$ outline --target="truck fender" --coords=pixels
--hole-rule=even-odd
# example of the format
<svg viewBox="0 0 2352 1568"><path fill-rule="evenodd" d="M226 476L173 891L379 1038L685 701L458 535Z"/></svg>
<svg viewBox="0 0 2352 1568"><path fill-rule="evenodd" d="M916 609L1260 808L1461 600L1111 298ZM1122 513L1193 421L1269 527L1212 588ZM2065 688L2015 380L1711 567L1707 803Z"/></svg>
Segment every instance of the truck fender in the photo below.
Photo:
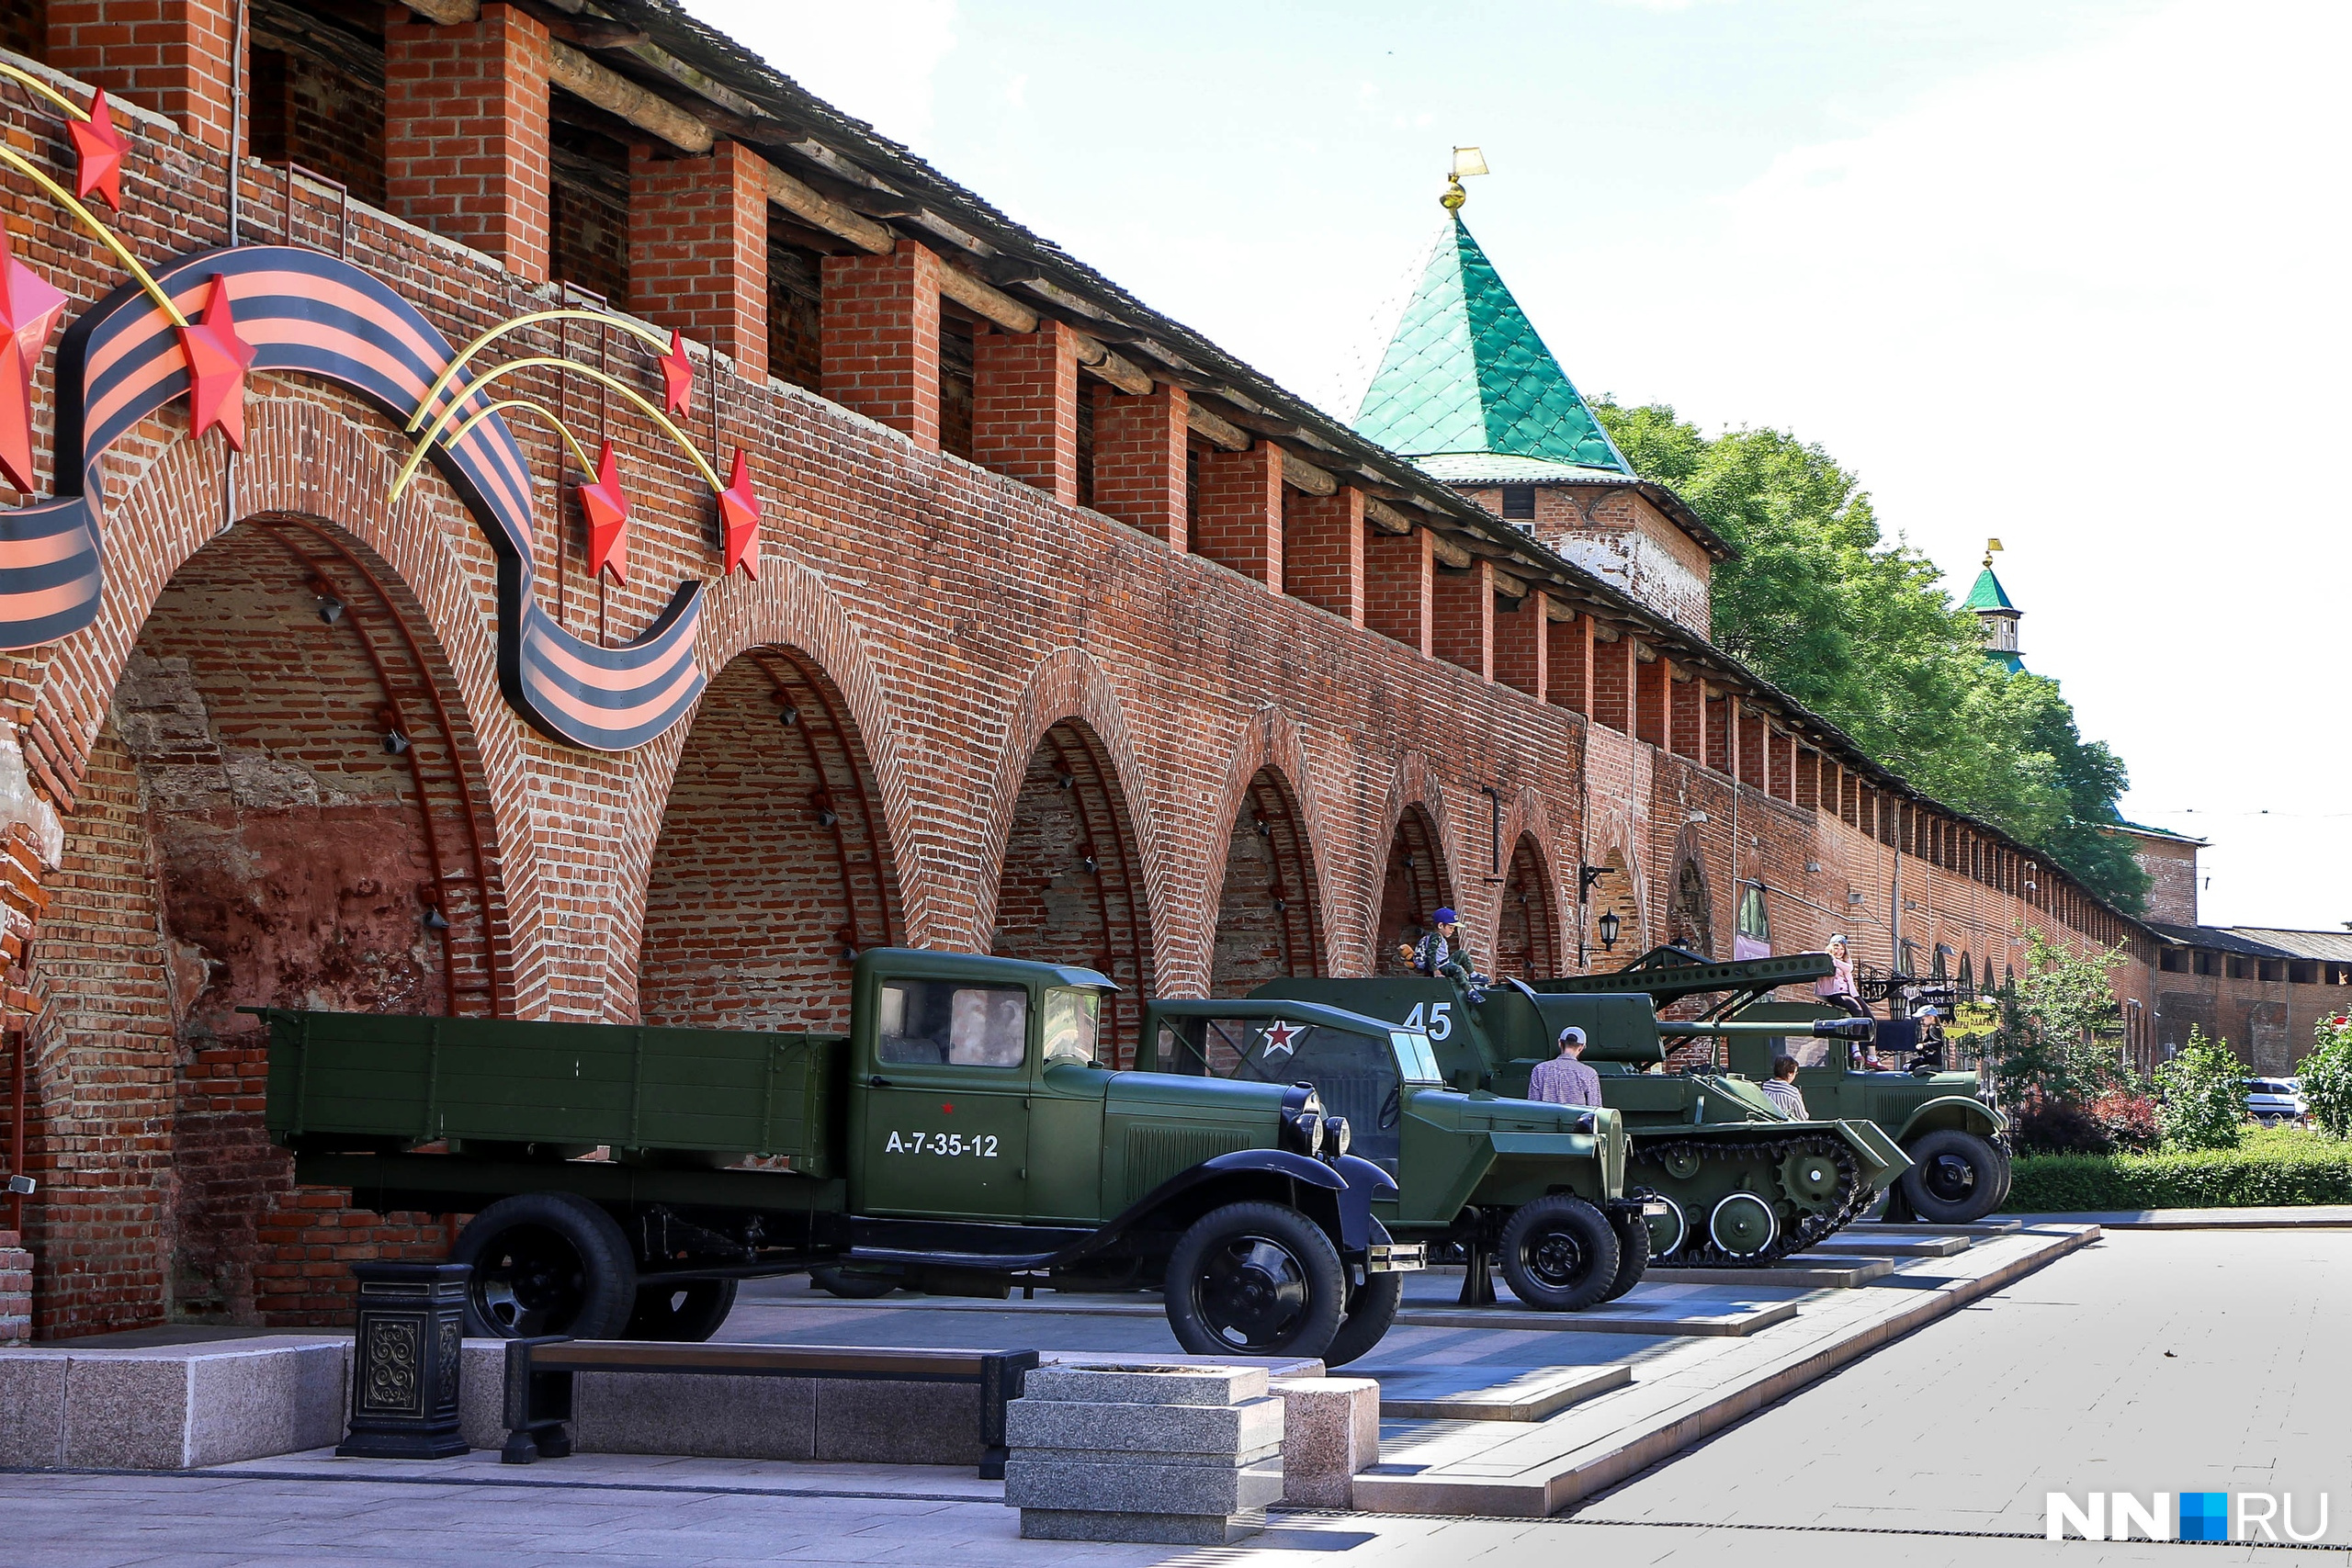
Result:
<svg viewBox="0 0 2352 1568"><path fill-rule="evenodd" d="M1398 1184L1380 1166L1353 1155L1341 1155L1336 1162L1337 1172L1346 1182L1340 1197L1342 1250L1351 1254L1369 1247L1372 1237L1372 1204L1397 1196Z"/></svg>
<svg viewBox="0 0 2352 1568"><path fill-rule="evenodd" d="M1965 1096L1952 1095L1928 1100L1915 1109L1895 1139L1904 1145L1928 1131L1946 1129L1957 1130L1990 1139L2007 1131L2007 1118L1978 1100Z"/></svg>
<svg viewBox="0 0 2352 1568"><path fill-rule="evenodd" d="M1340 1213L1351 1184L1325 1162L1284 1149L1250 1148L1216 1155L1171 1177L1103 1224L1088 1241L1056 1257L1057 1263L1105 1248L1198 1189L1212 1186L1238 1176L1271 1176L1311 1189L1323 1201L1306 1207L1310 1216L1329 1232L1337 1220L1341 1235L1346 1223ZM1376 1166L1369 1168L1385 1179Z"/></svg>
<svg viewBox="0 0 2352 1568"><path fill-rule="evenodd" d="M1254 1170L1275 1172L1329 1190L1341 1191L1349 1185L1331 1167L1319 1160L1289 1150L1272 1149L1244 1149L1216 1156L1171 1181L1180 1183L1196 1173Z"/></svg>

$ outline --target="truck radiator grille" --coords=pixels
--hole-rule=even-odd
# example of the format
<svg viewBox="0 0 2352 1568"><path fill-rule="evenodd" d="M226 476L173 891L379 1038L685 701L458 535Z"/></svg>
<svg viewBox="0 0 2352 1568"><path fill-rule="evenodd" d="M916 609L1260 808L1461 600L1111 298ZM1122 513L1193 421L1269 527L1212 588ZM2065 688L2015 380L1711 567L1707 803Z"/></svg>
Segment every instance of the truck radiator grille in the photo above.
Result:
<svg viewBox="0 0 2352 1568"><path fill-rule="evenodd" d="M1250 1146L1250 1139L1237 1131L1173 1126L1140 1126L1130 1130L1124 1145L1125 1203L1138 1201L1162 1182L1214 1156Z"/></svg>

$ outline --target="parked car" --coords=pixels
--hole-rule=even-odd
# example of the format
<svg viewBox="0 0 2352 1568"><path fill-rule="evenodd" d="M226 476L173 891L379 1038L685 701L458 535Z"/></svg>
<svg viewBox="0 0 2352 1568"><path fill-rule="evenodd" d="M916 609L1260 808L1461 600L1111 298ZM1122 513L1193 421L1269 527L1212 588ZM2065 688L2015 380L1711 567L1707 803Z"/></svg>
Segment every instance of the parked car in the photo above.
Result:
<svg viewBox="0 0 2352 1568"><path fill-rule="evenodd" d="M2252 1077L2245 1080L2247 1111L2266 1127L2292 1122L2300 1125L2309 1120L2309 1111L2298 1079Z"/></svg>

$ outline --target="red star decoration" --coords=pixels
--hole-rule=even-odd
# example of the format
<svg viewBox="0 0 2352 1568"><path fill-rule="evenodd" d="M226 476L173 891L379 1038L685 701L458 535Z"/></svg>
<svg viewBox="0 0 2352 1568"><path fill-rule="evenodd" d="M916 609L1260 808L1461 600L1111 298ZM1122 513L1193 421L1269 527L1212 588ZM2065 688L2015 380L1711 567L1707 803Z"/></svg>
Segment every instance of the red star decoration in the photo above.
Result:
<svg viewBox="0 0 2352 1568"><path fill-rule="evenodd" d="M1278 1055L1286 1056L1294 1053L1294 1039L1305 1032L1302 1028L1278 1020L1265 1029L1263 1055L1270 1057Z"/></svg>
<svg viewBox="0 0 2352 1568"><path fill-rule="evenodd" d="M658 358L663 378L665 411L682 418L687 412L695 378L694 369L686 355L681 332L674 328L670 353Z"/></svg>
<svg viewBox="0 0 2352 1568"><path fill-rule="evenodd" d="M199 321L179 330L188 367L193 419L192 436L199 437L217 425L232 449L242 452L245 446L244 400L246 375L257 351L237 333L232 301L224 276L214 274Z"/></svg>
<svg viewBox="0 0 2352 1568"><path fill-rule="evenodd" d="M120 178L128 145L114 126L107 96L102 89L94 94L87 121L69 122L69 132L78 158L75 188L77 198L86 199L95 192L116 211L121 210Z"/></svg>
<svg viewBox="0 0 2352 1568"><path fill-rule="evenodd" d="M755 581L758 575L761 507L750 476L745 452L740 446L736 452L728 487L718 494L724 536L724 576L732 574L739 567Z"/></svg>
<svg viewBox="0 0 2352 1568"><path fill-rule="evenodd" d="M588 567L592 576L609 568L615 581L626 584L627 557L626 531L628 520L628 502L620 484L616 462L609 438L601 446L594 482L580 482L577 491L589 525Z"/></svg>
<svg viewBox="0 0 2352 1568"><path fill-rule="evenodd" d="M32 378L40 364L48 338L66 302L66 297L12 254L5 224L0 224L0 468L18 490L29 492L35 489L31 423Z"/></svg>

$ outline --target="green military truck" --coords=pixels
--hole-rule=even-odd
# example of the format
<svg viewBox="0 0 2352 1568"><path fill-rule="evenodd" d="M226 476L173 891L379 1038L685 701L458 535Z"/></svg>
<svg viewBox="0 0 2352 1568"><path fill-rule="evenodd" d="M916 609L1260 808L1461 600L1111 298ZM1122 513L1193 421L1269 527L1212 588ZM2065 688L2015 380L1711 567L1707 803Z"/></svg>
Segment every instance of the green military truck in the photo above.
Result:
<svg viewBox="0 0 2352 1568"><path fill-rule="evenodd" d="M1838 1039L1828 1047L1826 1063L1799 1067L1796 1081L1811 1115L1868 1125L1899 1146L1910 1163L1889 1194L1889 1218L1911 1217L1940 1224L1968 1223L1996 1212L2007 1199L2010 1179L2007 1118L1983 1099L1975 1074L1916 1066L1909 1070L1867 1072L1856 1066L1853 1043ZM1705 1020L1661 1027L1696 1036L1711 1032L1710 1020L1732 1020L1737 1028L1727 1034L1729 1071L1761 1079L1791 1035L1824 1033L1848 1015L1818 1002L1764 1000L1779 987L1812 985L1835 971L1827 953L1795 953L1720 964L1676 948L1659 948L1615 973L1535 983L1539 991L1600 987L1645 991L1659 1009L1704 998Z"/></svg>
<svg viewBox="0 0 2352 1568"><path fill-rule="evenodd" d="M1758 1267L1814 1245L1853 1219L1905 1169L1905 1156L1872 1127L1835 1121L1792 1122L1752 1082L1719 1074L1663 1074L1667 1047L1651 1000L1630 987L1623 993L1601 990L1606 976L1571 983L1503 981L1477 995L1455 977L1385 976L1353 980L1289 979L1261 987L1254 997L1309 999L1427 1031L1446 1081L1458 1090L1524 1096L1535 1065L1553 1056L1558 1031L1570 1024L1585 1029L1604 1105L1622 1122L1629 1145L1624 1178L1628 1195L1640 1202L1646 1223L1620 1233L1620 1248L1684 1266ZM1339 1086L1314 1075L1327 1100L1360 1120L1364 1109ZM1400 1172L1404 1203L1414 1202L1415 1173ZM1756 1026L1711 1023L1700 1027L1724 1033Z"/></svg>
<svg viewBox="0 0 2352 1568"><path fill-rule="evenodd" d="M1648 1259L1643 1201L1623 1196L1629 1148L1623 1119L1613 1111L1540 1103L1447 1083L1429 1032L1419 1023L1390 1022L1315 1000L1262 995L1239 1000L1153 1000L1146 1005L1142 1040L1160 1073L1265 1086L1304 1079L1349 1123L1354 1150L1397 1180L1372 1205L1384 1234L1426 1244L1470 1265L1465 1301L1491 1302L1486 1270L1498 1259L1513 1293L1531 1307L1572 1311L1622 1295L1639 1280ZM1393 1295L1400 1280L1375 1286Z"/></svg>
<svg viewBox="0 0 2352 1568"><path fill-rule="evenodd" d="M473 1335L704 1339L725 1320L741 1279L829 1269L933 1292L1001 1297L1017 1282L1068 1291L1161 1291L1174 1337L1193 1354L1352 1358L1376 1343L1395 1312L1396 1273L1420 1266L1420 1247L1389 1241L1373 1210L1396 1194L1389 1174L1348 1152L1350 1131L1308 1086L1111 1069L1098 1047L1098 1019L1114 985L1093 970L913 950L869 950L857 960L848 1036L269 1010L268 1126L305 1184L347 1188L363 1209L470 1214L450 1257L473 1267L467 1328Z"/></svg>

